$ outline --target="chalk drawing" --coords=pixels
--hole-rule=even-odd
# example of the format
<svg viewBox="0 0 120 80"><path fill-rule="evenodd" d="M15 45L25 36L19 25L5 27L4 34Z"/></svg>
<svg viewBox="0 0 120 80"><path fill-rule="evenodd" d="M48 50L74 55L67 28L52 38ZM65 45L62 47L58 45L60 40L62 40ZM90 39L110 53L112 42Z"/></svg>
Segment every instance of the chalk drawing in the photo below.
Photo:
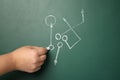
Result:
<svg viewBox="0 0 120 80"><path fill-rule="evenodd" d="M54 61L54 65L56 65L58 63L58 59L61 48L63 47L63 43L64 41L65 42L65 44L69 47L67 48L72 49L75 45L79 44L78 43L81 39L79 35L75 32L74 28L75 28L84 23L85 21L84 13L84 9L81 9L81 15L82 19L80 20L83 20L79 23L73 26L71 26L69 22L68 22L66 18L63 17L62 19L69 28L70 29L68 29L62 33L60 34L61 33L56 33L55 35L55 39L60 42L57 43L57 49ZM45 49L50 50L54 50L55 46L54 48L53 41L53 28L56 23L56 17L52 15L48 15L47 17L46 15L45 21L46 25L50 27L50 41L48 42L50 42L48 47ZM69 37L68 38L67 33L70 31L72 31L75 36L76 36L78 40L76 41L71 45L68 43ZM62 43L61 41L63 41Z"/></svg>
<svg viewBox="0 0 120 80"><path fill-rule="evenodd" d="M60 40L61 38L61 34L59 33L58 32L55 36L56 41L57 40Z"/></svg>
<svg viewBox="0 0 120 80"><path fill-rule="evenodd" d="M57 45L57 51L54 61L54 65L56 65L58 61L58 57L59 55L60 49L63 45L63 43L62 42L58 42Z"/></svg>
<svg viewBox="0 0 120 80"><path fill-rule="evenodd" d="M53 50L55 48L52 42L52 32L53 32L53 25L55 25L56 22L56 17L52 15L49 15L45 18L45 22L47 26L49 26L50 27L50 43L49 46L48 46L50 50ZM51 20L53 20L51 21ZM49 20L50 20L50 21ZM53 22L52 22L53 21Z"/></svg>
<svg viewBox="0 0 120 80"><path fill-rule="evenodd" d="M73 29L66 19L64 17L63 20L67 25L70 29L75 35L78 39L72 46L69 45L67 41L68 41L68 37L67 36L62 34L63 36L62 40L66 43L69 49L72 49L81 39L78 35Z"/></svg>
<svg viewBox="0 0 120 80"><path fill-rule="evenodd" d="M81 12L82 21L76 25L75 25L72 27L73 29L77 27L85 22L84 13L84 9L82 9ZM63 35L71 30L71 28L67 30L60 35Z"/></svg>

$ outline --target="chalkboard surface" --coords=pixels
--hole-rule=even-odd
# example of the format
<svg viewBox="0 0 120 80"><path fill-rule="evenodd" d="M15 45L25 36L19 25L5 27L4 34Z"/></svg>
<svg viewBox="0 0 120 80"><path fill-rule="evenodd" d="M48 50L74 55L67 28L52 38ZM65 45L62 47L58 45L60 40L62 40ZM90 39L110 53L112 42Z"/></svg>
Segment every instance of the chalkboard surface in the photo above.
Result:
<svg viewBox="0 0 120 80"><path fill-rule="evenodd" d="M8 73L0 77L0 80L120 80L120 4L119 0L0 0L0 54L4 54L22 46L31 45L47 47L49 46L51 49L47 56L48 57L46 61L41 70L35 73L30 74L23 72L17 71Z"/></svg>

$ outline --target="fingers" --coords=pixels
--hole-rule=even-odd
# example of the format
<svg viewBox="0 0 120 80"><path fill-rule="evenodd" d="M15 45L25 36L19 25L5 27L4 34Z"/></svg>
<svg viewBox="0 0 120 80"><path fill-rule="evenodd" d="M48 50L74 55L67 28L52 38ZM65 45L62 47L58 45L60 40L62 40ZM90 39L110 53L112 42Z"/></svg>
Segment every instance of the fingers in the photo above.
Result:
<svg viewBox="0 0 120 80"><path fill-rule="evenodd" d="M42 68L40 67L39 67L35 69L34 72L38 71Z"/></svg>
<svg viewBox="0 0 120 80"><path fill-rule="evenodd" d="M37 62L34 64L38 67L39 67L43 65L46 58L46 55L43 55L39 57Z"/></svg>
<svg viewBox="0 0 120 80"><path fill-rule="evenodd" d="M32 73L37 71L41 69L41 67L44 63L44 61L46 58L44 55L41 59L40 57L40 61L36 61L38 62L32 64L32 66L35 66L29 71L28 72Z"/></svg>
<svg viewBox="0 0 120 80"><path fill-rule="evenodd" d="M43 55L39 57L39 61L44 61L46 59L46 55Z"/></svg>
<svg viewBox="0 0 120 80"><path fill-rule="evenodd" d="M38 68L38 66L42 66L43 65L45 60L46 60L46 55L43 55L38 57L36 62L34 63Z"/></svg>
<svg viewBox="0 0 120 80"><path fill-rule="evenodd" d="M44 63L44 61L40 62L33 64L37 67L41 67Z"/></svg>
<svg viewBox="0 0 120 80"><path fill-rule="evenodd" d="M44 61L36 63L35 62L36 67L33 71L35 72L41 69L41 67L44 63Z"/></svg>
<svg viewBox="0 0 120 80"><path fill-rule="evenodd" d="M40 70L41 68L42 67L37 67L34 69L32 69L26 72L31 73L32 73Z"/></svg>
<svg viewBox="0 0 120 80"><path fill-rule="evenodd" d="M41 69L41 67L44 63L44 61L39 61L33 64L34 67L29 71L28 72L32 73L37 71ZM45 58L44 57L44 59L45 59Z"/></svg>
<svg viewBox="0 0 120 80"><path fill-rule="evenodd" d="M47 49L42 47L32 46L27 46L27 48L32 49L37 53L38 53L39 56L43 55L47 53Z"/></svg>
<svg viewBox="0 0 120 80"><path fill-rule="evenodd" d="M46 55L47 49L42 47L32 46L29 47L34 50L35 50L38 55L36 58L36 62L34 63L36 66L37 67L41 67L44 63L44 62L46 59ZM37 69L36 68L36 70L37 70Z"/></svg>
<svg viewBox="0 0 120 80"><path fill-rule="evenodd" d="M47 53L47 49L42 47L38 47L39 53L37 54L41 55L45 55Z"/></svg>

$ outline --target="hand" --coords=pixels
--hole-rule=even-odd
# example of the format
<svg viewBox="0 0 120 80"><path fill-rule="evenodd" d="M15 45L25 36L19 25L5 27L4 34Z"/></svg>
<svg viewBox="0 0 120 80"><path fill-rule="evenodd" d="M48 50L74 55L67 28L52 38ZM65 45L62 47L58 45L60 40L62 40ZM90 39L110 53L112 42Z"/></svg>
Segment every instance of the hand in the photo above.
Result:
<svg viewBox="0 0 120 80"><path fill-rule="evenodd" d="M12 52L13 58L13 62L14 60L16 70L24 71L30 73L35 72L39 70L40 70L40 69L44 62L46 58L46 54L47 50L45 48L33 46L27 46L19 48Z"/></svg>

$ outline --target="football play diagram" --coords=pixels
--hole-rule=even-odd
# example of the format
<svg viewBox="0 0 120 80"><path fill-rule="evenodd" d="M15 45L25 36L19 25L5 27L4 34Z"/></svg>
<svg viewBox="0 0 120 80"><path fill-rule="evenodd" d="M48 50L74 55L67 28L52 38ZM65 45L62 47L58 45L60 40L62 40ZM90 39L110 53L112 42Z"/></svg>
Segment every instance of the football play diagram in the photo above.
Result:
<svg viewBox="0 0 120 80"><path fill-rule="evenodd" d="M63 46L63 42L67 45L69 49L71 49L79 43L81 39L79 35L78 35L74 29L75 28L84 23L85 19L84 21L84 9L81 9L81 13L82 21L74 26L71 26L67 19L64 17L62 19L63 22L67 25L69 29L68 29L62 33L56 33L55 35L55 39L58 41L57 46L57 50L56 55L54 60L54 64L55 66L58 62L58 59L60 51ZM49 44L47 48L51 49L49 50L54 50L55 48L55 46L53 44L53 30L54 26L56 23L56 17L53 15L49 15L45 17L45 23L48 27L49 25L50 31L50 36L49 34L50 37ZM76 40L71 46L68 41L69 39L69 37L65 34L68 33L70 31L72 31L76 38L77 38L77 42Z"/></svg>

